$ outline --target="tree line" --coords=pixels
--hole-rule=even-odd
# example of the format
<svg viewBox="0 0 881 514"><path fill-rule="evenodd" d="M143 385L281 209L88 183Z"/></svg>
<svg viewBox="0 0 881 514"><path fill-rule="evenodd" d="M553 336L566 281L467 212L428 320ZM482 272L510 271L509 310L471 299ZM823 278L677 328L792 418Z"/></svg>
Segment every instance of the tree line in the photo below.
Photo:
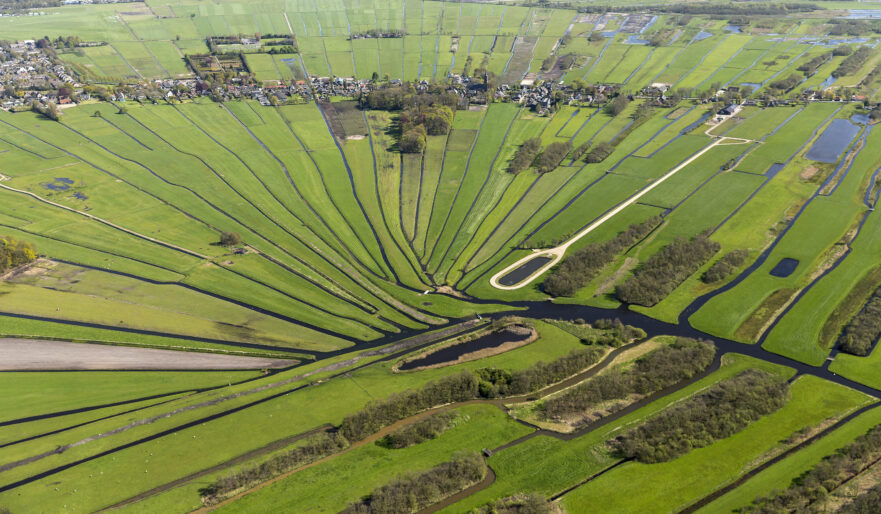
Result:
<svg viewBox="0 0 881 514"><path fill-rule="evenodd" d="M577 6L578 12L593 13L618 12L647 12L694 15L727 16L740 16L771 15L784 16L799 12L810 12L821 9L816 5L811 3L797 2L776 3L739 2L735 3L675 3L652 5L601 5ZM573 5L567 2L540 3L536 5L560 7L573 7Z"/></svg>
<svg viewBox="0 0 881 514"><path fill-rule="evenodd" d="M554 296L571 296L585 286L622 252L641 240L659 225L662 220L659 216L654 216L643 222L633 225L610 240L603 242L592 243L578 250L568 257L548 275L543 284L544 291Z"/></svg>
<svg viewBox="0 0 881 514"><path fill-rule="evenodd" d="M350 443L339 433L330 433L324 432L311 437L303 445L276 456L258 465L251 466L218 478L215 482L199 490L203 504L210 505L218 503L236 492L250 487L291 470L337 452L347 447Z"/></svg>
<svg viewBox="0 0 881 514"><path fill-rule="evenodd" d="M689 399L665 410L641 425L624 433L612 442L624 457L647 463L667 462L698 448L704 447L739 432L751 423L778 410L785 405L790 396L789 384L784 378L759 369L747 369L734 377L721 381Z"/></svg>
<svg viewBox="0 0 881 514"><path fill-rule="evenodd" d="M750 505L740 510L745 513L758 514L785 512L806 512L812 504L825 498L829 493L874 465L881 456L881 425L877 425L847 445L839 449L833 454L828 456L791 482L788 488L782 491L776 491L768 496L756 498ZM858 506L864 503L878 505L878 499L881 495L877 485L874 493L862 500ZM875 509L864 511L855 510L842 512L879 512Z"/></svg>
<svg viewBox="0 0 881 514"><path fill-rule="evenodd" d="M493 398L530 393L567 378L598 362L606 352L599 344L575 350L548 363L539 361L524 369L512 370L493 368L482 368L474 370L464 370L457 374L445 376L428 383L418 390L409 390L393 394L384 399L371 401L359 411L345 417L340 426L340 432L348 441L359 441L389 425L435 406L483 398ZM622 331L639 336L645 334L637 328L622 326ZM608 330L606 338L611 343L621 335L614 330Z"/></svg>
<svg viewBox="0 0 881 514"><path fill-rule="evenodd" d="M457 414L450 412L440 412L423 419L407 425L389 434L377 441L377 445L390 449L403 449L436 438L452 426Z"/></svg>
<svg viewBox="0 0 881 514"><path fill-rule="evenodd" d="M864 65L872 54L872 49L867 46L860 46L857 50L847 57L839 64L838 68L831 73L832 76L837 78L855 73Z"/></svg>
<svg viewBox="0 0 881 514"><path fill-rule="evenodd" d="M360 501L349 505L341 514L377 514L417 512L482 480L486 474L486 466L482 457L477 453L458 454L450 461L442 463L422 473L412 473L395 479L389 483L375 489Z"/></svg>
<svg viewBox="0 0 881 514"><path fill-rule="evenodd" d="M881 288L879 288L873 294L864 307L850 321L843 330L838 340L839 348L844 352L860 356L868 355L876 341L881 337Z"/></svg>
<svg viewBox="0 0 881 514"><path fill-rule="evenodd" d="M631 395L647 395L691 378L704 371L712 364L715 353L715 345L711 342L678 337L671 345L664 345L635 360L633 366L622 371L599 375L567 391L563 394L544 401L540 409L544 419L557 419L570 415L582 413L593 407L608 401L624 399ZM617 408L624 408L623 404Z"/></svg>
<svg viewBox="0 0 881 514"><path fill-rule="evenodd" d="M721 248L720 244L709 239L708 234L700 234L689 240L679 237L653 255L626 281L617 287L616 295L622 302L650 307L658 303L668 295L680 284L709 260Z"/></svg>
<svg viewBox="0 0 881 514"><path fill-rule="evenodd" d="M713 264L702 276L702 281L709 284L717 282L726 278L732 274L741 266L745 263L750 251L745 249L737 249L727 253Z"/></svg>
<svg viewBox="0 0 881 514"><path fill-rule="evenodd" d="M30 243L25 241L21 241L9 236L0 236L0 275L16 267L31 263L36 260L37 254L36 247Z"/></svg>
<svg viewBox="0 0 881 514"><path fill-rule="evenodd" d="M517 150L508 167L508 172L515 174L534 166L539 173L546 173L551 171L560 165L565 157L571 152L572 146L570 142L554 142L546 146L542 151L540 138L532 138L525 141Z"/></svg>

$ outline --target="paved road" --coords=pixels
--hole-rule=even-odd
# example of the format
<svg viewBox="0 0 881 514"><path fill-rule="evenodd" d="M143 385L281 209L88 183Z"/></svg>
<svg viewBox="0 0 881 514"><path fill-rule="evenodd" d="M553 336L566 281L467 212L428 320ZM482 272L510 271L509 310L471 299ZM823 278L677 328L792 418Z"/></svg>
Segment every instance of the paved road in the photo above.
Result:
<svg viewBox="0 0 881 514"><path fill-rule="evenodd" d="M296 361L284 359L276 359L154 349L67 342L18 339L0 339L0 371L51 370L214 370L280 368L293 365Z"/></svg>

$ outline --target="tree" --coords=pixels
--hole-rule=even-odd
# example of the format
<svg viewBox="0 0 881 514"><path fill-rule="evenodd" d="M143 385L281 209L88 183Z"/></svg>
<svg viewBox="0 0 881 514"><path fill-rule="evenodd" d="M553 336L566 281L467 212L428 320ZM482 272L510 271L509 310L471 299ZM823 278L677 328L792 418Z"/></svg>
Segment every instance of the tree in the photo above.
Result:
<svg viewBox="0 0 881 514"><path fill-rule="evenodd" d="M220 238L220 244L227 247L236 246L240 246L243 242L241 236L236 232L222 232Z"/></svg>

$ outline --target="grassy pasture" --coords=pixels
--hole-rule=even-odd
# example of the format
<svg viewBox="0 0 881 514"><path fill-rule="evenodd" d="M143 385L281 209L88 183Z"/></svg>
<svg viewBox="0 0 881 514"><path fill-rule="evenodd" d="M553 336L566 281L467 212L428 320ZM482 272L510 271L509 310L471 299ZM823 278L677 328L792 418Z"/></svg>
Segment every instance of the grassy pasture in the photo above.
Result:
<svg viewBox="0 0 881 514"><path fill-rule="evenodd" d="M628 462L565 495L562 502L568 510L579 510L586 507L617 511L674 510L683 508L729 482L757 463L765 459L770 452L781 446L780 442L803 428L815 426L829 418L838 418L867 403L869 398L861 393L809 376L797 378L792 387L792 399L779 411L752 423L748 427L731 437L696 450L670 462L648 465L635 462ZM627 483L655 492L636 495L610 486L616 483Z"/></svg>

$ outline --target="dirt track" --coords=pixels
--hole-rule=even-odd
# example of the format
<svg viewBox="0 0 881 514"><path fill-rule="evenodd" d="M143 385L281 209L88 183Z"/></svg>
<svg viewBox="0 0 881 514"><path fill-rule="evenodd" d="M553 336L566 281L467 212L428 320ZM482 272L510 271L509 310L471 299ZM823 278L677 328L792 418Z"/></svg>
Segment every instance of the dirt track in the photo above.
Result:
<svg viewBox="0 0 881 514"><path fill-rule="evenodd" d="M275 359L153 349L65 342L18 339L0 339L0 371L51 370L189 370L277 368L291 366L296 361L283 359Z"/></svg>

